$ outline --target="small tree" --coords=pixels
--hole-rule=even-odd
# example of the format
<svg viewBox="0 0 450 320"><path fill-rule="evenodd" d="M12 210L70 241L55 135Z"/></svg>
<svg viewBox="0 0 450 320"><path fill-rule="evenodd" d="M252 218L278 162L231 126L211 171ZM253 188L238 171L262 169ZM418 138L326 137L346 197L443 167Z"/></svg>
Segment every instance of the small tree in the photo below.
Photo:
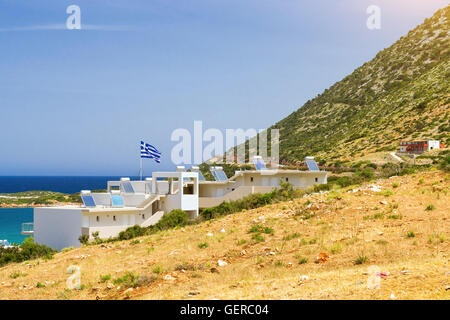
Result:
<svg viewBox="0 0 450 320"><path fill-rule="evenodd" d="M79 240L81 244L85 245L88 244L89 240L89 235L82 235L80 236L79 236L78 240Z"/></svg>

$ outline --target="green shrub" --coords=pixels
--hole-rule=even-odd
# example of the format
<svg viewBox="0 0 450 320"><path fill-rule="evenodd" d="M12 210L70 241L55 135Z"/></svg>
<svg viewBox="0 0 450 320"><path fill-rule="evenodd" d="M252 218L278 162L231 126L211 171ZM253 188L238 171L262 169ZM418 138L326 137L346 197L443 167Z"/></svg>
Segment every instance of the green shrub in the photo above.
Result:
<svg viewBox="0 0 450 320"><path fill-rule="evenodd" d="M427 211L431 211L435 210L435 206L433 204L429 204L425 209Z"/></svg>
<svg viewBox="0 0 450 320"><path fill-rule="evenodd" d="M68 252L74 249L74 248L72 245L71 247L67 247L62 249L61 252L63 253Z"/></svg>
<svg viewBox="0 0 450 320"><path fill-rule="evenodd" d="M45 245L34 243L34 238L30 237L25 239L21 245L17 247L8 248L0 247L0 267L9 263L14 263L40 258L51 259L57 251Z"/></svg>
<svg viewBox="0 0 450 320"><path fill-rule="evenodd" d="M208 243L204 242L205 243L199 243L198 246L199 248L203 249L208 247L209 246Z"/></svg>
<svg viewBox="0 0 450 320"><path fill-rule="evenodd" d="M239 246L247 243L247 240L243 239L242 239L238 241L237 242L238 247Z"/></svg>
<svg viewBox="0 0 450 320"><path fill-rule="evenodd" d="M412 231L408 231L406 234L407 237L410 238L414 238L415 237L415 233Z"/></svg>
<svg viewBox="0 0 450 320"><path fill-rule="evenodd" d="M282 261L278 260L274 263L275 266L280 267L284 266L284 263Z"/></svg>
<svg viewBox="0 0 450 320"><path fill-rule="evenodd" d="M273 229L269 227L265 227L258 224L255 225L254 225L249 229L248 233L258 233L273 234L274 232L274 230Z"/></svg>
<svg viewBox="0 0 450 320"><path fill-rule="evenodd" d="M138 275L133 273L134 272L127 271L124 276L114 279L114 284L119 285L121 285L127 288L134 287L135 287L138 285L138 281L139 277Z"/></svg>
<svg viewBox="0 0 450 320"><path fill-rule="evenodd" d="M147 227L141 227L137 225L126 229L125 231L120 232L117 238L119 240L128 240L133 238L152 234L156 232L173 228L177 227L181 227L185 226L191 222L186 212L180 209L176 209L166 214L154 225Z"/></svg>
<svg viewBox="0 0 450 320"><path fill-rule="evenodd" d="M304 257L299 260L299 264L306 264L308 262L308 258Z"/></svg>
<svg viewBox="0 0 450 320"><path fill-rule="evenodd" d="M378 195L382 195L386 197L392 196L393 194L393 192L391 190L387 189L376 193Z"/></svg>
<svg viewBox="0 0 450 320"><path fill-rule="evenodd" d="M20 271L16 271L12 273L8 276L12 279L15 279L19 277L25 277L27 274L19 272Z"/></svg>
<svg viewBox="0 0 450 320"><path fill-rule="evenodd" d="M264 242L265 240L265 238L259 233L255 233L252 237L252 239L256 242L254 243Z"/></svg>
<svg viewBox="0 0 450 320"><path fill-rule="evenodd" d="M156 280L157 279L155 276L139 275L129 271L125 273L125 275L119 278L114 279L114 284L124 286L122 287L129 288L134 288L146 285Z"/></svg>
<svg viewBox="0 0 450 320"><path fill-rule="evenodd" d="M189 221L189 217L187 213L182 210L178 209L174 210L173 210L167 214L163 215L163 216L155 225L150 227L153 230L165 230L176 227L182 227L187 225Z"/></svg>
<svg viewBox="0 0 450 320"><path fill-rule="evenodd" d="M374 178L374 170L371 168L367 167L360 171L355 172L357 173L355 174L358 175L366 179L370 180Z"/></svg>
<svg viewBox="0 0 450 320"><path fill-rule="evenodd" d="M301 235L298 233L294 233L283 237L283 240L287 241L291 240L295 238L299 238Z"/></svg>
<svg viewBox="0 0 450 320"><path fill-rule="evenodd" d="M336 243L332 245L330 249L333 254L340 253L342 250L341 245L338 243Z"/></svg>
<svg viewBox="0 0 450 320"><path fill-rule="evenodd" d="M109 274L107 275L100 275L100 281L104 283L105 282L109 281L111 279L111 275Z"/></svg>
<svg viewBox="0 0 450 320"><path fill-rule="evenodd" d="M369 258L367 256L363 255L359 255L354 261L355 266L356 265L360 265L365 263L369 261Z"/></svg>
<svg viewBox="0 0 450 320"><path fill-rule="evenodd" d="M78 239L80 243L84 245L88 244L89 240L89 235L80 235Z"/></svg>
<svg viewBox="0 0 450 320"><path fill-rule="evenodd" d="M233 213L257 208L279 202L291 200L304 194L304 191L294 189L293 185L291 183L284 181L280 181L280 188L264 194L259 193L251 194L239 200L224 202L217 206L210 208L203 209L200 214L203 219L208 220Z"/></svg>
<svg viewBox="0 0 450 320"><path fill-rule="evenodd" d="M156 265L152 270L153 273L158 274L163 272L163 270L162 266L158 265Z"/></svg>

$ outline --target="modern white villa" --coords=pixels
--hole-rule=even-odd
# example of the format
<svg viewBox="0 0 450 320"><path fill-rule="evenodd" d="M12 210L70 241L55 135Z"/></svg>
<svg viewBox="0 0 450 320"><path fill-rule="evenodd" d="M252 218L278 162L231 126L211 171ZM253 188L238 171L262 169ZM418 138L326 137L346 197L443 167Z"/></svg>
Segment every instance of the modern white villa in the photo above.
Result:
<svg viewBox="0 0 450 320"><path fill-rule="evenodd" d="M106 193L92 193L88 190L81 191L83 206L43 207L34 209L34 226L27 223L23 224L22 234L33 235L35 242L48 245L53 248L60 250L67 247L80 247L79 235L87 235L91 238L97 231L100 238L114 237L131 226L137 225L144 227L152 225L158 222L164 214L176 209L184 210L193 218L197 217L200 209L218 205L224 201L240 199L252 193L267 193L280 186L280 180L289 182L297 189L310 187L316 184L327 183L327 172L319 170L317 165L310 156L305 159L310 171L267 169L261 157L254 157L255 170L238 171L229 179L221 167L211 167L211 172L216 181L206 181L198 167L192 167L191 171L186 171L183 166L177 167L176 172L153 172L152 177L137 181L132 181L128 178L122 178L118 181L108 181Z"/></svg>

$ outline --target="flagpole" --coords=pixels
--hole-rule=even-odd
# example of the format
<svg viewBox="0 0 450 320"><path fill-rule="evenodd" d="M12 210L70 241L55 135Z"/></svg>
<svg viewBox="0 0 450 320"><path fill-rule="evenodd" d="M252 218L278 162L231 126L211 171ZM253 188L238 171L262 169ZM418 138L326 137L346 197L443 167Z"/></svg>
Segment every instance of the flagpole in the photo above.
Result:
<svg viewBox="0 0 450 320"><path fill-rule="evenodd" d="M140 179L142 182L143 178L143 168L142 161L142 157L140 157Z"/></svg>

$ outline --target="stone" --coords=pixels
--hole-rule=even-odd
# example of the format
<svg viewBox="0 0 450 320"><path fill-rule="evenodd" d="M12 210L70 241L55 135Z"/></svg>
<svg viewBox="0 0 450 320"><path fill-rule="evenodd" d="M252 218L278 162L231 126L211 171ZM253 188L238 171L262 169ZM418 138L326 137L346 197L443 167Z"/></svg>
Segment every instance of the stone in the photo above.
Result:
<svg viewBox="0 0 450 320"><path fill-rule="evenodd" d="M328 261L329 257L327 254L322 252L317 255L315 259L315 263L323 263Z"/></svg>
<svg viewBox="0 0 450 320"><path fill-rule="evenodd" d="M176 278L168 274L164 276L164 280L171 281L177 280L176 279Z"/></svg>
<svg viewBox="0 0 450 320"><path fill-rule="evenodd" d="M217 262L218 266L221 267L226 266L228 263L225 261L219 259Z"/></svg>

